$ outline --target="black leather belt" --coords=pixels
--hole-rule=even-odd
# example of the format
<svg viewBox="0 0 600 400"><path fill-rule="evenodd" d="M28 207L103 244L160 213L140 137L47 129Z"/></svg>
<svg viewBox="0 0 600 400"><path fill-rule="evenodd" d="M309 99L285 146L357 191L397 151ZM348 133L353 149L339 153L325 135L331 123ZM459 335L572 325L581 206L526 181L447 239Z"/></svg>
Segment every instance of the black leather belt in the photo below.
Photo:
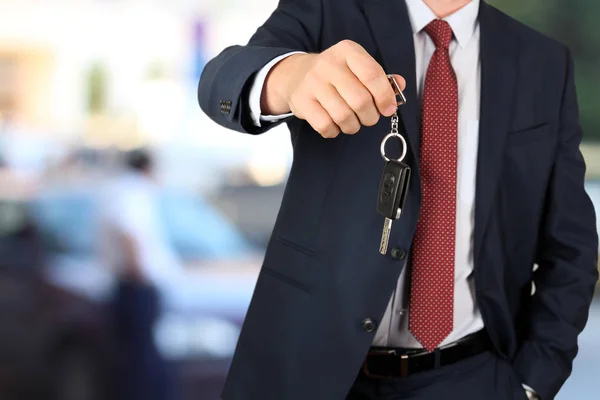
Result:
<svg viewBox="0 0 600 400"><path fill-rule="evenodd" d="M482 330L450 344L443 346L431 353L422 349L410 349L379 347L372 347L363 363L362 372L365 376L375 379L388 379L403 378L418 373L438 368L442 366L449 365L492 349L492 345L486 331Z"/></svg>

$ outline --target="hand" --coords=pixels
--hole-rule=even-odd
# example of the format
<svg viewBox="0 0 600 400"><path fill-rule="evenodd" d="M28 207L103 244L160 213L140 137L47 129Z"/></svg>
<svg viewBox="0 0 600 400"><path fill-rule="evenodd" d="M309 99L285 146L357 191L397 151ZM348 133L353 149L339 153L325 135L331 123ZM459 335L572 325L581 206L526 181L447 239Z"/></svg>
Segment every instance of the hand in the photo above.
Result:
<svg viewBox="0 0 600 400"><path fill-rule="evenodd" d="M358 132L361 126L373 126L378 122L380 115L391 116L396 110L396 99L383 68L358 44L347 39L318 54L295 54L283 60L272 69L265 82L261 100L261 108L264 114L277 115L292 112L299 118L307 121L318 133L327 138L337 137L340 132L351 134ZM400 75L393 75L402 89L406 86L405 81Z"/></svg>

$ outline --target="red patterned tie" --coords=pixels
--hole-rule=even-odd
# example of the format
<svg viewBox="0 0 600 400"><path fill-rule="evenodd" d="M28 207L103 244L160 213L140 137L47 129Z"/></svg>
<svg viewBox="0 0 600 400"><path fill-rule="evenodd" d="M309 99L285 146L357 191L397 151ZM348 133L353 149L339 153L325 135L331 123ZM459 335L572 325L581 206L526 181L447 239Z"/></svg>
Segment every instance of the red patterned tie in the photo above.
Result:
<svg viewBox="0 0 600 400"><path fill-rule="evenodd" d="M412 251L412 268L409 329L414 336L427 350L432 351L453 331L454 284L456 205L458 106L458 92L456 76L450 61L449 46L452 39L452 29L446 21L434 20L424 29L436 46L426 74L423 100L421 154L420 164L422 187L422 204Z"/></svg>

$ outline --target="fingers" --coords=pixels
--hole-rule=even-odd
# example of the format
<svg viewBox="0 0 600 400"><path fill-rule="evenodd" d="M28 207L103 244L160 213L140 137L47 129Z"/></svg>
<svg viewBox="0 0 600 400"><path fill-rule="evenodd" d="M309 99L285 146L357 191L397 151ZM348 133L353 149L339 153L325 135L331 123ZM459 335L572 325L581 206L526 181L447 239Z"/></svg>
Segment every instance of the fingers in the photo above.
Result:
<svg viewBox="0 0 600 400"><path fill-rule="evenodd" d="M406 87L406 83L405 79L401 76L397 74L391 74L391 76L395 78L396 81L400 87L401 90L404 91Z"/></svg>
<svg viewBox="0 0 600 400"><path fill-rule="evenodd" d="M385 116L391 116L396 110L397 106L395 94L382 67L358 44L355 51L347 53L346 61L349 68L352 72L370 93L379 113ZM404 79L401 80L397 78L398 85L401 85L401 81L405 85Z"/></svg>
<svg viewBox="0 0 600 400"><path fill-rule="evenodd" d="M365 126L373 126L379 121L380 114L369 91L349 69L345 68L332 76L331 82L339 94L359 119L361 124Z"/></svg>
<svg viewBox="0 0 600 400"><path fill-rule="evenodd" d="M310 99L297 106L297 111L295 106L292 106L292 111L298 118L306 120L316 132L325 138L334 138L338 136L341 130L339 126L335 123L330 115L316 99Z"/></svg>
<svg viewBox="0 0 600 400"><path fill-rule="evenodd" d="M354 111L354 107L351 107L338 92L334 86L330 85L325 85L317 92L316 96L318 101L341 131L347 134L354 134L358 132L361 126L361 122Z"/></svg>

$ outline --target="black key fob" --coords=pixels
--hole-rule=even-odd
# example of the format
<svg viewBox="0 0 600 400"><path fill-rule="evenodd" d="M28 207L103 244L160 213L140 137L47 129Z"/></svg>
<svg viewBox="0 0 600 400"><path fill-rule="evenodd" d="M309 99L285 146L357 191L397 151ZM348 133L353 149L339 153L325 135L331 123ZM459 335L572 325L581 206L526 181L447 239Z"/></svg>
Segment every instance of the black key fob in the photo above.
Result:
<svg viewBox="0 0 600 400"><path fill-rule="evenodd" d="M395 220L399 219L407 197L409 188L409 184L411 176L411 168L402 162L392 160L386 162L383 172L380 184L377 206L377 211L385 217Z"/></svg>

